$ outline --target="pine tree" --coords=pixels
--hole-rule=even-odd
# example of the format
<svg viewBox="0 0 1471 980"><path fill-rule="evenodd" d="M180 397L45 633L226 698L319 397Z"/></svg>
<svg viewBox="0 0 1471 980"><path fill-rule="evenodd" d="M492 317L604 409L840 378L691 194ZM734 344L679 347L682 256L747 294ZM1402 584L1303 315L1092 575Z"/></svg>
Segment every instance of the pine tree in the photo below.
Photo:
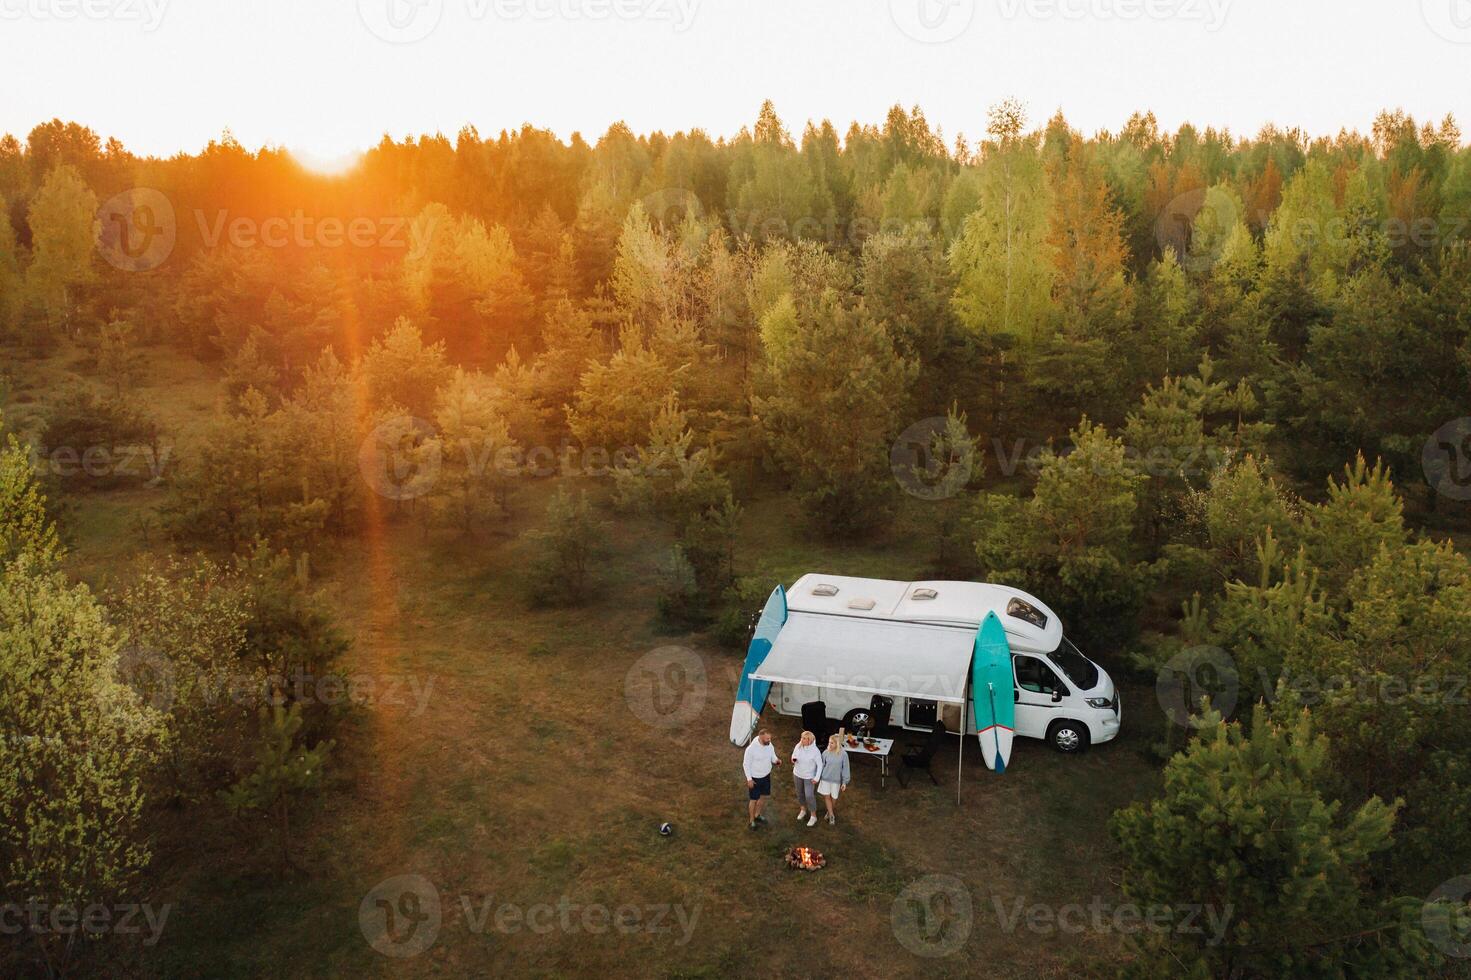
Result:
<svg viewBox="0 0 1471 980"><path fill-rule="evenodd" d="M784 343L768 346L765 378L755 399L755 410L775 453L792 478L813 522L830 533L852 534L871 530L887 516L897 488L888 467L888 449L899 424L918 365L897 355L885 325L872 320L863 309L846 309L835 292L829 292L810 316L798 316L794 334Z"/></svg>
<svg viewBox="0 0 1471 980"><path fill-rule="evenodd" d="M1217 714L1193 742L1167 764L1161 797L1129 806L1114 815L1110 828L1125 857L1124 894L1143 907L1205 911L1193 920L1200 927L1140 931L1132 971L1146 976L1242 976L1405 976L1427 968L1434 954L1417 925L1419 916L1370 894L1365 883L1371 858L1390 847L1397 804L1384 804L1377 796L1348 812L1328 794L1332 778L1328 739L1316 734L1306 713L1280 727L1259 714L1249 736L1238 723L1223 723Z"/></svg>
<svg viewBox="0 0 1471 980"><path fill-rule="evenodd" d="M278 866L282 873L292 866L290 813L295 801L322 785L326 763L334 746L332 741L320 741L309 749L296 740L302 726L301 708L296 703L287 707L278 703L260 710L260 739L256 754L256 767L221 795L225 805L237 815L257 810L274 819L277 838Z"/></svg>
<svg viewBox="0 0 1471 980"><path fill-rule="evenodd" d="M606 524L595 517L585 491L575 496L560 488L549 500L542 528L522 536L532 550L527 583L531 601L546 605L575 605L587 599L593 589L592 566L605 550Z"/></svg>

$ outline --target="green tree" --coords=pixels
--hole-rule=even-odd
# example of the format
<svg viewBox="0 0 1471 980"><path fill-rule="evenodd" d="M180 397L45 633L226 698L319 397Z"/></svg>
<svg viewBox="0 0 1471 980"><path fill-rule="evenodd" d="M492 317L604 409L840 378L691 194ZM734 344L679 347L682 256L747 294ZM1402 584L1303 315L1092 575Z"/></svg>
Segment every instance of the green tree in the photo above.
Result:
<svg viewBox="0 0 1471 980"><path fill-rule="evenodd" d="M45 544L39 541L0 570L0 730L6 734L6 751L0 755L0 874L9 900L78 908L123 901L152 857L143 822L145 803L144 781L164 735L159 716L118 679L118 634L106 621L105 611L85 586L70 585L59 572L49 571L34 556ZM77 949L65 932L32 932L38 957L50 975L66 975Z"/></svg>
<svg viewBox="0 0 1471 980"><path fill-rule="evenodd" d="M777 457L791 477L812 521L829 533L850 534L873 530L888 514L898 489L889 468L889 447L902 419L919 365L896 354L886 326L873 320L863 309L847 309L836 292L829 292L811 315L797 317L795 337L767 348L766 376L755 399L755 410Z"/></svg>
<svg viewBox="0 0 1471 980"><path fill-rule="evenodd" d="M250 722L237 696L240 691L260 691L264 676L242 658L247 618L243 596L227 570L203 557L189 561L170 558L140 560L122 587L104 598L120 640L120 672L151 707L162 713L170 735L163 760L163 791L176 801L194 800L230 763L230 740Z"/></svg>
<svg viewBox="0 0 1471 980"><path fill-rule="evenodd" d="M23 298L22 288L23 282L20 270L20 257L14 229L9 216L9 205L0 193L0 337L11 336L16 329Z"/></svg>
<svg viewBox="0 0 1471 980"><path fill-rule="evenodd" d="M49 568L59 560L63 552L54 523L47 511L46 499L31 463L27 449L14 435L6 433L0 451L0 571L20 557L27 557L35 568ZM0 416L0 428L3 428L3 416Z"/></svg>
<svg viewBox="0 0 1471 980"><path fill-rule="evenodd" d="M1133 972L1147 976L1237 977L1258 976L1390 977L1417 974L1431 963L1434 952L1417 928L1418 911L1384 901L1372 893L1368 883L1371 858L1391 846L1396 807L1375 797L1348 812L1328 794L1332 776L1328 739L1315 733L1306 713L1281 727L1260 715L1249 733L1215 714L1193 742L1167 764L1160 798L1132 804L1113 816L1110 829L1124 856L1124 895L1144 906L1177 910L1205 907L1207 928L1140 932Z"/></svg>
<svg viewBox="0 0 1471 980"><path fill-rule="evenodd" d="M623 346L607 362L591 364L582 376L574 407L568 413L568 425L573 435L586 447L598 447L610 453L645 444L652 424L667 395L677 390L681 376L689 372L687 366L670 364L632 331L625 331Z"/></svg>
<svg viewBox="0 0 1471 980"><path fill-rule="evenodd" d="M361 438L358 416L360 409L357 379L338 359L332 349L324 349L316 362L305 369L300 383L283 406L283 438L297 463L305 498L323 500L327 511L327 525L340 532L347 529L361 504L362 481L358 460Z"/></svg>
<svg viewBox="0 0 1471 980"><path fill-rule="evenodd" d="M981 334L1009 334L1024 338L1039 336L1051 327L1053 315L1053 271L1047 242L1051 192L1036 141L1009 134L987 148L979 171L979 206L969 214L948 255L955 281L954 308L962 324Z"/></svg>
<svg viewBox="0 0 1471 980"><path fill-rule="evenodd" d="M76 302L77 289L95 280L91 257L98 237L97 199L76 169L68 165L61 165L50 171L32 201L28 213L32 242L32 260L27 273L27 285L34 300L42 309L51 328L69 326Z"/></svg>
<svg viewBox="0 0 1471 980"><path fill-rule="evenodd" d="M400 316L385 337L374 340L361 362L361 370L372 406L380 410L393 406L418 418L428 419L432 411L436 394L451 375L443 343L425 344L420 330L407 319Z"/></svg>
<svg viewBox="0 0 1471 980"><path fill-rule="evenodd" d="M96 339L96 363L98 374L111 386L116 397L121 398L125 389L129 389L140 383L145 376L147 364L145 355L139 347L136 327L133 322L114 313L110 321L100 327Z"/></svg>
<svg viewBox="0 0 1471 980"><path fill-rule="evenodd" d="M606 346L589 312L566 299L560 299L547 311L542 331L543 350L534 359L539 376L539 394L545 405L559 418L565 420L567 408L573 401L583 376L593 364L607 356Z"/></svg>
<svg viewBox="0 0 1471 980"><path fill-rule="evenodd" d="M279 865L281 872L294 865L290 854L291 836L290 813L294 803L306 794L319 788L324 780L324 769L334 745L332 741L321 741L309 748L297 740L303 724L299 705L284 706L278 702L260 710L260 741L257 748L255 768L221 795L226 806L237 815L257 810L275 820Z"/></svg>
<svg viewBox="0 0 1471 980"><path fill-rule="evenodd" d="M495 389L490 379L483 374L457 369L449 383L439 391L434 420L438 429L432 440L442 461L431 499L446 512L461 532L472 533L492 509L503 510L510 481L515 476L512 460L517 447L498 408Z"/></svg>
<svg viewBox="0 0 1471 980"><path fill-rule="evenodd" d="M1023 500L1007 494L984 493L979 496L972 530L981 572L990 579L1046 595L1073 632L1106 649L1134 636L1144 583L1142 571L1132 560L1132 538L1142 478L1128 458L1124 444L1084 418L1070 434L1073 450L1065 455L1047 449L1040 457L1037 483L1031 499Z"/></svg>
<svg viewBox="0 0 1471 980"><path fill-rule="evenodd" d="M592 566L605 549L606 523L597 519L591 508L585 490L576 496L561 488L549 500L542 528L528 533L523 537L533 551L527 581L530 598L536 605L574 605L587 600L593 588Z"/></svg>

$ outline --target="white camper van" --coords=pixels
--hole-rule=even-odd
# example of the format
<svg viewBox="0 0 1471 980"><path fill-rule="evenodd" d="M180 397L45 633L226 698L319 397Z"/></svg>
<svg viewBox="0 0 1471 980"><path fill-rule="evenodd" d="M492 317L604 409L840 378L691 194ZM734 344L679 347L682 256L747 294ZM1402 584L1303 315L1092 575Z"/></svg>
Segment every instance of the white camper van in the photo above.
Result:
<svg viewBox="0 0 1471 980"><path fill-rule="evenodd" d="M976 730L964 702L975 634L988 612L995 612L1004 625L1013 661L1016 735L1046 740L1060 752L1073 753L1117 737L1121 716L1120 700L1112 679L1065 637L1060 619L1037 598L1014 588L982 583L951 581L903 582L807 573L786 594L788 619L754 677L772 683L767 703L784 715L801 716L803 703L824 701L828 718L841 720L850 731L867 721L874 694L892 700L890 724L913 730L931 730L938 719L952 732Z"/></svg>

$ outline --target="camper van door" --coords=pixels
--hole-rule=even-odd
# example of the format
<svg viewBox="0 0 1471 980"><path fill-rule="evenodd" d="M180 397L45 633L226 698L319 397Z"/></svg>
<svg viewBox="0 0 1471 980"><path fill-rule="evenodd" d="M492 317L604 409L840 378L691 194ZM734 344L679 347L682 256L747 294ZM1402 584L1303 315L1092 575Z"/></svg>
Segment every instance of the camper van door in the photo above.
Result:
<svg viewBox="0 0 1471 980"><path fill-rule="evenodd" d="M1013 666L1016 684L1015 707L1015 730L1017 735L1040 739L1044 738L1053 719L1059 716L1063 702L1054 700L1055 693L1061 692L1064 698L1069 693L1052 668L1040 658L1016 653L1013 657Z"/></svg>

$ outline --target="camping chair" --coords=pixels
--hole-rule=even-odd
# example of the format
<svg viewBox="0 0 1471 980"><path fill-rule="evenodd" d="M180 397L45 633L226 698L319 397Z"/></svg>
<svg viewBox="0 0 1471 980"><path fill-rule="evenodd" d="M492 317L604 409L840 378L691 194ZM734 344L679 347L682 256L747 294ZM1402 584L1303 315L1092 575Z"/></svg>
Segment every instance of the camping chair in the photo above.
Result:
<svg viewBox="0 0 1471 980"><path fill-rule="evenodd" d="M803 729L813 732L816 739L816 743L820 749L825 750L828 738L837 731L838 725L828 718L825 702L821 700L804 703L801 710Z"/></svg>
<svg viewBox="0 0 1471 980"><path fill-rule="evenodd" d="M900 759L900 766L897 775L901 785L906 786L905 773L907 769L919 769L925 771L935 785L939 785L931 770L931 764L947 733L943 723L938 721L923 744L906 746L905 750Z"/></svg>
<svg viewBox="0 0 1471 980"><path fill-rule="evenodd" d="M869 715L868 734L877 737L890 737L889 732L893 703L893 699L882 695L874 695L870 701Z"/></svg>

